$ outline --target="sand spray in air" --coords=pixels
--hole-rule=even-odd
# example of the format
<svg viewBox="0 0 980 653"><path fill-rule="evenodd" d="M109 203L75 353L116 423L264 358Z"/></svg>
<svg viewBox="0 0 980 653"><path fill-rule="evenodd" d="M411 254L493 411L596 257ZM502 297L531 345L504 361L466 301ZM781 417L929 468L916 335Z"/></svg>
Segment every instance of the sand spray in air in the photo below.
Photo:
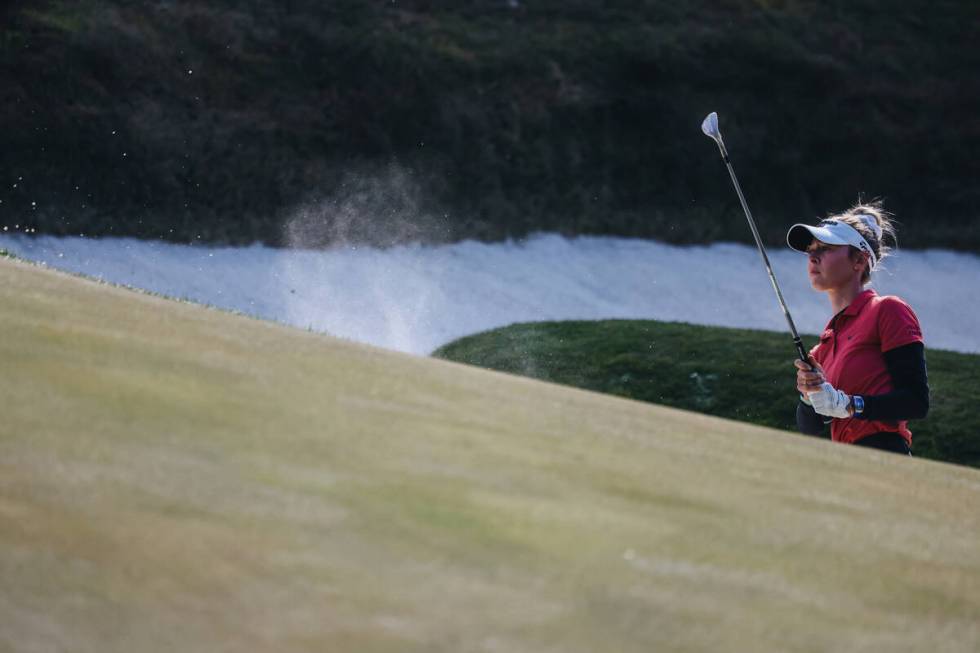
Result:
<svg viewBox="0 0 980 653"><path fill-rule="evenodd" d="M404 167L394 163L381 168L345 172L337 186L296 206L283 222L284 242L296 255L285 258L282 276L286 282L288 322L333 334L358 334L373 342L385 342L402 351L418 351L420 335L432 331L430 321L440 319L432 304L449 305L426 258L415 255L426 243L446 241L448 230L447 217L422 209L423 192L414 175ZM315 255L317 251L330 250L330 257Z"/></svg>

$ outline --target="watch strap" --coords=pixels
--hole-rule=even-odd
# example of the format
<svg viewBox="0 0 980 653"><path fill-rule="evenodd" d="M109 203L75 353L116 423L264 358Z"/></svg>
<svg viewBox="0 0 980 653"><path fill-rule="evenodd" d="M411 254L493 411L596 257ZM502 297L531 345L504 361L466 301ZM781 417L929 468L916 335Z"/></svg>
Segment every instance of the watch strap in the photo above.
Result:
<svg viewBox="0 0 980 653"><path fill-rule="evenodd" d="M864 412L865 408L865 403L863 397L859 395L853 395L852 400L854 408L854 415L860 415Z"/></svg>

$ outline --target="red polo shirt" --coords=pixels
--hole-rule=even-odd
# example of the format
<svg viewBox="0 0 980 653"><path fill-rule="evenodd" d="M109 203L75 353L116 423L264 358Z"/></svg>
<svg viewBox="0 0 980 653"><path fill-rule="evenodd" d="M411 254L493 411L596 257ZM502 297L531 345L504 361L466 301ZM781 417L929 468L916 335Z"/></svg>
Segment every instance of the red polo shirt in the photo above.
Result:
<svg viewBox="0 0 980 653"><path fill-rule="evenodd" d="M831 320L820 337L820 341L810 352L814 359L823 367L827 381L836 388L850 395L879 395L894 390L882 353L915 342L924 342L917 317L909 305L896 296L880 296L871 288L859 294L848 306ZM899 432L911 446L911 434L905 421L876 421L852 418L834 418L831 427L831 440L851 443L865 436L882 431Z"/></svg>

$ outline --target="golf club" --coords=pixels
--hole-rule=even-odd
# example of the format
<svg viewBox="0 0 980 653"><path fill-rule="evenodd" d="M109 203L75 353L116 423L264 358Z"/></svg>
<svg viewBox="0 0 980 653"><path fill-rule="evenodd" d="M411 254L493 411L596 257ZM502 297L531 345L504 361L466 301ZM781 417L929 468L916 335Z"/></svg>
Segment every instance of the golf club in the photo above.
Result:
<svg viewBox="0 0 980 653"><path fill-rule="evenodd" d="M729 172L737 194L772 284L791 331L800 360L810 365L809 357L796 328L781 292L754 220L745 199L734 171L726 148L723 142L718 123L718 117L716 112L711 112L704 120L702 124L702 131L716 142Z"/></svg>

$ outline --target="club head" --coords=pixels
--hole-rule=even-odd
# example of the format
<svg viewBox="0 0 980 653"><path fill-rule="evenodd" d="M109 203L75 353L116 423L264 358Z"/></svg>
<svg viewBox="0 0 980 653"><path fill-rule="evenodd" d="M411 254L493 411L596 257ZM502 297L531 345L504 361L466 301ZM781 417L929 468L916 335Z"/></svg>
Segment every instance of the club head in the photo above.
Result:
<svg viewBox="0 0 980 653"><path fill-rule="evenodd" d="M716 112L711 112L704 120L701 127L703 132L717 142L720 142L721 138L718 122L718 117Z"/></svg>

